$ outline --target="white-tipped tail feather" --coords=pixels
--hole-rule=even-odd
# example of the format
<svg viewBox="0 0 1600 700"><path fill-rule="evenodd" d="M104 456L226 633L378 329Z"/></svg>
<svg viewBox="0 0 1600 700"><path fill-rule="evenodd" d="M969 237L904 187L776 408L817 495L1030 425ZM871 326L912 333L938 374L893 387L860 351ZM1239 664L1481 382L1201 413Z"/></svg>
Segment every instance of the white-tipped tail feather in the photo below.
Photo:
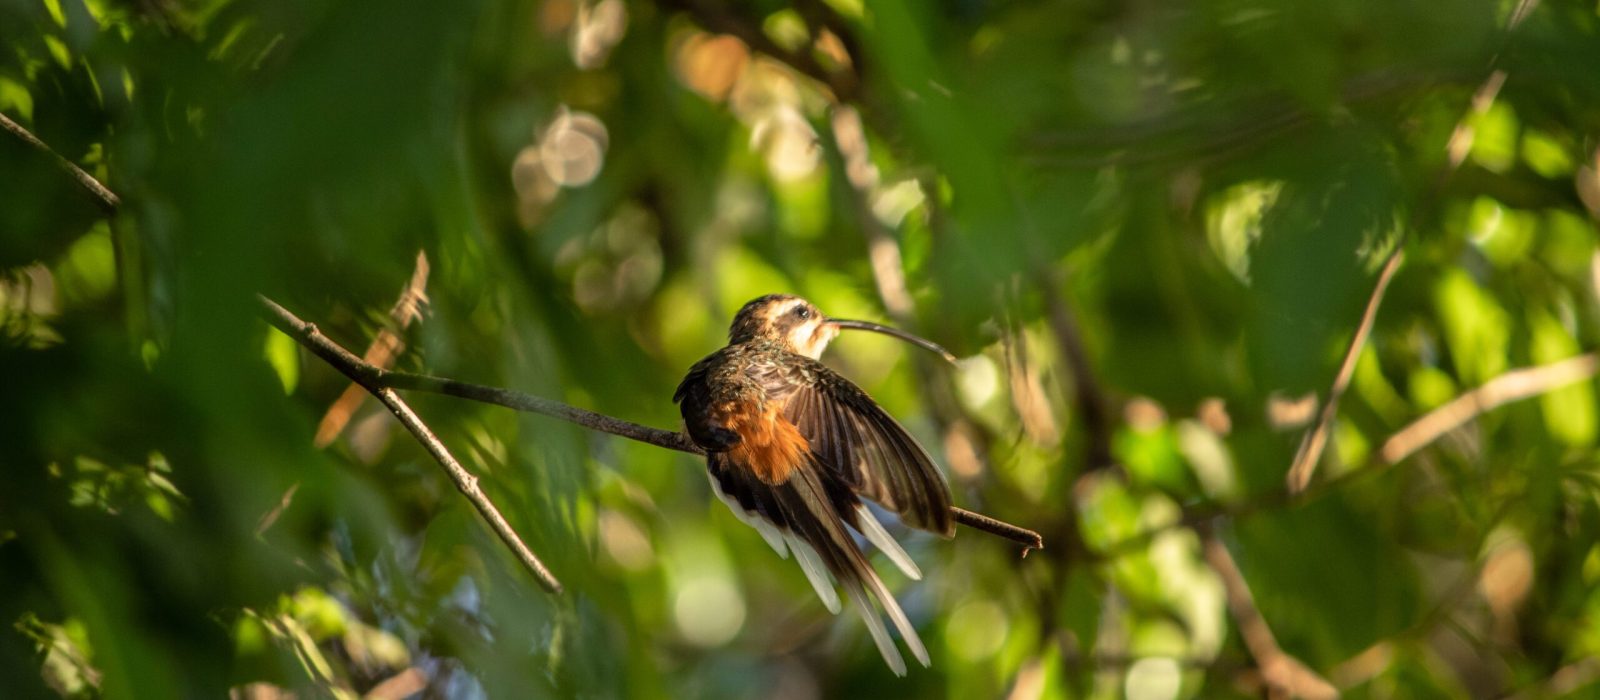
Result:
<svg viewBox="0 0 1600 700"><path fill-rule="evenodd" d="M830 613L838 614L841 608L839 599L831 578L820 557L810 545L792 535L785 535L789 547L795 554L796 559L819 597Z"/></svg>
<svg viewBox="0 0 1600 700"><path fill-rule="evenodd" d="M834 580L843 586L850 603L864 621L873 640L887 665L898 675L905 676L907 666L882 617L886 613L915 658L924 666L931 664L928 651L907 616L850 534L844 518L826 501L815 496L823 491L815 472L798 472L798 477L770 503L780 520L770 521L759 511L742 506L739 499L727 493L717 478L710 479L714 492L741 521L757 529L776 552L785 557L791 552L821 601L830 612L837 614L842 605ZM920 569L866 507L858 505L854 519L857 530L911 579L921 579ZM827 549L819 550L812 540L821 543Z"/></svg>
<svg viewBox="0 0 1600 700"><path fill-rule="evenodd" d="M896 600L877 575L872 574L865 577L867 584L871 587L879 602L896 626L905 642L919 662L925 667L930 666L930 657L920 637ZM882 622L878 619L877 623L881 628ZM897 652L895 660L899 660Z"/></svg>
<svg viewBox="0 0 1600 700"><path fill-rule="evenodd" d="M881 616L869 604L865 593L859 584L853 581L845 583L851 604L856 610L867 626L870 634L886 663L897 676L906 676L907 670L903 657L889 635ZM895 605L891 597L888 604Z"/></svg>
<svg viewBox="0 0 1600 700"><path fill-rule="evenodd" d="M792 539L781 532L773 524L756 514L746 510L733 498L725 493L718 481L708 473L708 478L714 494L723 502L740 521L757 530L768 544L783 558L788 558L788 551L785 544L786 539Z"/></svg>
<svg viewBox="0 0 1600 700"><path fill-rule="evenodd" d="M922 575L920 570L912 559L896 541L891 537L865 505L857 505L857 519L862 533L879 551L883 553L904 573L912 580L921 580Z"/></svg>

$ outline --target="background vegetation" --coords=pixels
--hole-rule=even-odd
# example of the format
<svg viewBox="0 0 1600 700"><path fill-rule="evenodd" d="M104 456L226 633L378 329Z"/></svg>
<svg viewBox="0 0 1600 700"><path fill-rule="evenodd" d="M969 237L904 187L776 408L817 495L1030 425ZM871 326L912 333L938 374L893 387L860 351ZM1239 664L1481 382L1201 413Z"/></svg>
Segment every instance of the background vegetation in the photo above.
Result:
<svg viewBox="0 0 1600 700"><path fill-rule="evenodd" d="M13 133L0 138L0 686L7 697L407 696L444 697L1212 697L1298 694L1394 697L1582 694L1600 675L1600 464L1595 459L1596 217L1600 212L1600 17L1593 2L1448 0L1056 2L476 0L423 3L305 0L0 0L0 114L109 186L121 205L91 196L54 158ZM856 620L828 616L799 573L709 495L698 458L491 406L422 393L407 396L567 588L560 596L540 590L418 444L368 398L326 449L312 438L348 381L263 322L254 295L263 292L359 353L387 328L406 341L393 366L517 389L658 427L678 425L670 393L686 367L716 346L739 303L775 290L803 294L834 315L886 319L934 338L965 358L953 370L880 337L844 338L829 359L905 422L946 466L957 503L1041 531L1048 548L1024 559L1012 543L965 529L953 541L907 535L925 581L885 574L932 649L933 667L892 678ZM429 263L422 316L390 313L421 252ZM1287 479L1302 443L1314 432L1330 438ZM1374 289L1385 288L1368 338L1357 335Z"/></svg>

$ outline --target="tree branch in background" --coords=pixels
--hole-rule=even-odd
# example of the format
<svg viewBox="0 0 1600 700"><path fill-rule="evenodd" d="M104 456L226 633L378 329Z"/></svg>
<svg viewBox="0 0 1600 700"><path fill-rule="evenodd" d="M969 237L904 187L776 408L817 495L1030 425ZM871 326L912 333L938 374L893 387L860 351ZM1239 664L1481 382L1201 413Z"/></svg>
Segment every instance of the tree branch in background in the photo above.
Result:
<svg viewBox="0 0 1600 700"><path fill-rule="evenodd" d="M295 339L330 365L376 395L380 389L407 389L452 396L560 419L594 430L665 448L693 454L705 454L685 434L642 425L520 392L424 375L389 371L364 362L324 335L312 324L303 321L270 299L258 297L269 322ZM1029 550L1044 547L1039 533L974 512L952 507L951 514L958 523L1019 543ZM494 505L485 498L474 502L483 513L485 505L492 510ZM497 534L516 538L507 525L503 533L496 525ZM515 550L521 543L508 540ZM474 497L463 485L462 490L470 498ZM485 519L495 520L485 511ZM470 485L476 491L475 477Z"/></svg>
<svg viewBox="0 0 1600 700"><path fill-rule="evenodd" d="M1307 488L1323 453L1343 395L1351 381L1361 351L1365 345L1390 282L1400 266L1409 229L1416 227L1414 222L1401 231L1377 279L1360 322L1341 363L1317 421L1304 437L1286 477L1286 483L1291 494L1303 493ZM1504 70L1495 69L1479 86L1472 98L1469 111L1459 119L1445 146L1447 161L1432 185L1436 195L1460 168L1470 151L1474 138L1473 120L1490 109L1504 84L1507 76ZM1522 22L1538 0L1521 0L1509 17L1503 40Z"/></svg>
<svg viewBox="0 0 1600 700"><path fill-rule="evenodd" d="M303 321L266 297L257 297L266 311L266 318L271 325L285 333L372 394L402 423L445 470L458 489L477 509L494 531L545 589L554 594L562 593L562 586L542 562L526 545L505 519L493 502L479 487L477 478L463 467L426 425L394 391L380 382L385 371L363 361L321 333L315 325Z"/></svg>
<svg viewBox="0 0 1600 700"><path fill-rule="evenodd" d="M1085 470L1095 470L1112 466L1115 460L1112 454L1112 426L1109 413L1110 405L1101 388L1089 361L1075 317L1065 301L1066 290L1058 275L1047 268L1041 268L1037 273L1047 311L1046 319L1056 339L1062 362L1071 372L1072 380L1071 390L1087 435Z"/></svg>
<svg viewBox="0 0 1600 700"><path fill-rule="evenodd" d="M1425 414L1390 435L1364 463L1333 478L1322 481L1298 494L1285 487L1267 492L1231 506L1209 505L1191 506L1175 521L1151 528L1091 553L1098 558L1115 557L1145 546L1157 535L1181 528L1200 528L1219 518L1238 519L1295 502L1302 504L1308 503L1350 482L1397 464L1450 432L1483 415L1507 404L1537 396L1600 375L1600 353L1589 353L1542 365L1511 370Z"/></svg>
<svg viewBox="0 0 1600 700"><path fill-rule="evenodd" d="M1303 438L1289 469L1286 481L1290 493L1300 493L1306 489L1325 449L1327 441L1343 395L1351 382L1360 354L1366 343L1389 285L1403 260L1403 233L1402 240L1396 241L1394 249L1380 272L1355 333L1347 349L1316 422Z"/></svg>
<svg viewBox="0 0 1600 700"><path fill-rule="evenodd" d="M1415 420L1394 434L1384 442L1378 454L1378 460L1386 466L1398 463L1452 430L1485 413L1508 403L1540 395L1595 376L1600 366L1600 357L1594 352L1543 365L1509 371L1464 394Z"/></svg>
<svg viewBox="0 0 1600 700"><path fill-rule="evenodd" d="M1270 690L1269 697L1300 697L1314 699L1338 697L1337 689L1297 659L1282 650L1255 603L1247 582L1227 547L1210 532L1204 532L1204 558L1221 579L1225 590L1227 607L1237 626L1245 645L1255 659L1265 682Z"/></svg>
<svg viewBox="0 0 1600 700"><path fill-rule="evenodd" d="M375 369L324 336L312 325L301 321L273 302L261 296L260 301L267 309L269 322L295 339L378 398L424 446L446 471L461 492L474 505L496 533L547 591L560 594L563 587L543 563L525 544L478 485L476 477L465 470L409 407L391 390L372 383L375 375L359 370L363 367ZM55 157L64 169L94 198L107 215L113 214L121 205L120 199L100 182L74 164L58 155L31 133L0 113L0 126L38 149ZM258 533L270 527L294 492L291 486L280 506L267 514L257 526ZM419 274L425 274L425 263L419 260ZM408 301L403 294L397 310Z"/></svg>
<svg viewBox="0 0 1600 700"><path fill-rule="evenodd" d="M58 165L95 199L97 206L108 216L114 214L121 204L120 198L95 178L70 160L60 155L29 131L9 118L4 113L0 113L0 126L21 140L57 161Z"/></svg>

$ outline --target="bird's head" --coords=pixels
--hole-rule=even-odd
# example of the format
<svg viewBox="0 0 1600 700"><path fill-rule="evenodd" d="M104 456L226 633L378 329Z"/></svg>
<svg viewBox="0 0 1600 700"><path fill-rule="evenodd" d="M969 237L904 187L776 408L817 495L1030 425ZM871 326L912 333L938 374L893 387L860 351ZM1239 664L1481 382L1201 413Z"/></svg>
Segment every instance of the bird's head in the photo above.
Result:
<svg viewBox="0 0 1600 700"><path fill-rule="evenodd" d="M829 343L844 329L868 330L890 335L938 353L953 363L955 358L946 350L932 342L896 329L865 321L828 318L814 305L802 298L793 295L773 294L760 297L745 304L736 315L729 331L729 343L736 344L759 340L767 340L782 344L791 352L818 360Z"/></svg>

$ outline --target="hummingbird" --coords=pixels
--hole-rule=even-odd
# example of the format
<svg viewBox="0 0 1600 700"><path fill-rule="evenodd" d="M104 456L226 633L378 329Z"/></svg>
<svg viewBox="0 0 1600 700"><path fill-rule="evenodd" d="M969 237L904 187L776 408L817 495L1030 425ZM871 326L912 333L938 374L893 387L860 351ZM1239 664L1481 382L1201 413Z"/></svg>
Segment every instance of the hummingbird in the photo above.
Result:
<svg viewBox="0 0 1600 700"><path fill-rule="evenodd" d="M931 661L916 631L851 534L858 531L913 581L922 577L916 564L890 535L865 503L869 501L897 515L904 524L948 538L954 535L949 488L928 453L862 389L818 361L825 348L844 329L858 329L888 334L955 359L938 345L896 329L869 322L825 317L813 304L798 296L773 294L747 302L732 320L728 345L693 364L672 398L679 405L688 436L705 451L712 489L740 520L755 528L782 557L791 552L829 612L838 614L841 601L829 575L843 588L851 605L860 614L885 662L900 677L906 674L906 664L872 601L883 609L916 659L926 668Z"/></svg>

